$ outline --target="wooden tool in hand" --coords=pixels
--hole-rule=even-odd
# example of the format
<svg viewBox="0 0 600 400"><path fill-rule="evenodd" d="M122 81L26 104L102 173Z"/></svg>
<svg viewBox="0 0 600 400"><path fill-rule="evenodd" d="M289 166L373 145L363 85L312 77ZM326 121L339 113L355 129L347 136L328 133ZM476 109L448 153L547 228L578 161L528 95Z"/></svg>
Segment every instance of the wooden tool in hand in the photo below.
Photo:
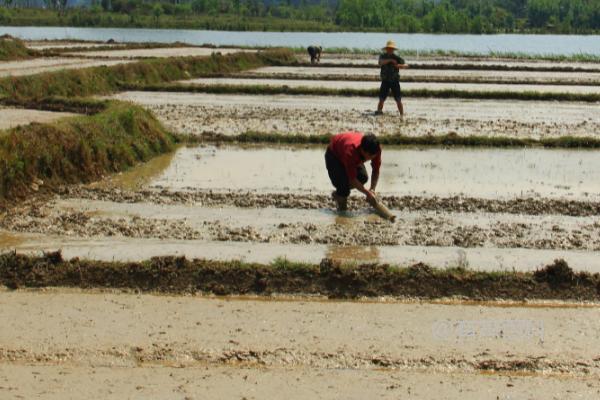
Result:
<svg viewBox="0 0 600 400"><path fill-rule="evenodd" d="M391 212L379 199L375 198L371 199L367 199L367 201L375 210L378 215L383 218L392 222L395 222L396 216L393 214Z"/></svg>

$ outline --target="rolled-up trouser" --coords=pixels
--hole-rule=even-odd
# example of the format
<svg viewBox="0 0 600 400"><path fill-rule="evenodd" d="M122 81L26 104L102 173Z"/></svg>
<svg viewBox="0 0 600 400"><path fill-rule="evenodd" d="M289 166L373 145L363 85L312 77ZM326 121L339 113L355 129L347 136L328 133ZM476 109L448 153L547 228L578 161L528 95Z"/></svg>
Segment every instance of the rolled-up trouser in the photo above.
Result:
<svg viewBox="0 0 600 400"><path fill-rule="evenodd" d="M348 197L351 189L345 167L339 159L334 155L332 151L328 148L325 154L325 162L331 182L336 189L336 195L344 197ZM368 175L365 167L362 163L357 169L357 178L363 185L367 183L368 179Z"/></svg>

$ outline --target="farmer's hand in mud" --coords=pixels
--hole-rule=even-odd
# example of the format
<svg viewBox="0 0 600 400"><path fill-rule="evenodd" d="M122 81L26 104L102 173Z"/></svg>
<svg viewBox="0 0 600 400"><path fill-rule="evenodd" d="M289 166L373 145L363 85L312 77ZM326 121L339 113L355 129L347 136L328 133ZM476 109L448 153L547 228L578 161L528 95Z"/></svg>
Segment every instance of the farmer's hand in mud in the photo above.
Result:
<svg viewBox="0 0 600 400"><path fill-rule="evenodd" d="M367 190L365 194L368 202L372 203L377 201L375 196L375 192L372 190Z"/></svg>

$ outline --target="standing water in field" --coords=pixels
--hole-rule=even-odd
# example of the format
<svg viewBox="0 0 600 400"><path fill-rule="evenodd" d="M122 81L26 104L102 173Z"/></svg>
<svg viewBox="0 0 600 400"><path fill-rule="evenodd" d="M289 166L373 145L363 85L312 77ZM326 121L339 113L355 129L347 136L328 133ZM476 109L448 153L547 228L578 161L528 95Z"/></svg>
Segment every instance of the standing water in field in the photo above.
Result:
<svg viewBox="0 0 600 400"><path fill-rule="evenodd" d="M582 150L512 149L402 149L384 146L382 170L378 189L382 194L440 196L462 195L487 198L542 197L591 200L600 198L600 160L595 152ZM324 162L324 148L283 148L199 147L180 149L163 173L150 182L150 186L172 189L197 188L219 190L246 190L271 192L314 191L323 192L331 189Z"/></svg>

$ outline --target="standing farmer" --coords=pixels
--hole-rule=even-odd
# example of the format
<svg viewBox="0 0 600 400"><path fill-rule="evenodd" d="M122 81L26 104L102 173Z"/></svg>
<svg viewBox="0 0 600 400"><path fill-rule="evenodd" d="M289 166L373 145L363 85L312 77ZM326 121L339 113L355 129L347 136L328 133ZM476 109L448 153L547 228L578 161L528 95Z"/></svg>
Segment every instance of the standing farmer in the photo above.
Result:
<svg viewBox="0 0 600 400"><path fill-rule="evenodd" d="M377 138L372 134L363 135L359 132L345 132L332 137L325 154L326 165L330 179L336 189L332 194L339 211L345 211L347 207L347 199L352 188L356 189L365 194L369 203L373 205L377 202L375 198L375 191L379 177L379 172L381 164L381 147ZM369 179L365 166L363 164L367 161L371 161L372 171L370 189L366 189L364 185Z"/></svg>
<svg viewBox="0 0 600 400"><path fill-rule="evenodd" d="M381 68L380 75L381 79L381 83L379 95L379 103L375 115L381 115L385 101L391 89L394 96L400 116L403 117L404 113L401 97L401 92L399 80L399 69L406 69L408 67L403 58L397 56L394 52L397 48L394 41L389 40L383 49L384 51L379 57L379 61L378 63Z"/></svg>

